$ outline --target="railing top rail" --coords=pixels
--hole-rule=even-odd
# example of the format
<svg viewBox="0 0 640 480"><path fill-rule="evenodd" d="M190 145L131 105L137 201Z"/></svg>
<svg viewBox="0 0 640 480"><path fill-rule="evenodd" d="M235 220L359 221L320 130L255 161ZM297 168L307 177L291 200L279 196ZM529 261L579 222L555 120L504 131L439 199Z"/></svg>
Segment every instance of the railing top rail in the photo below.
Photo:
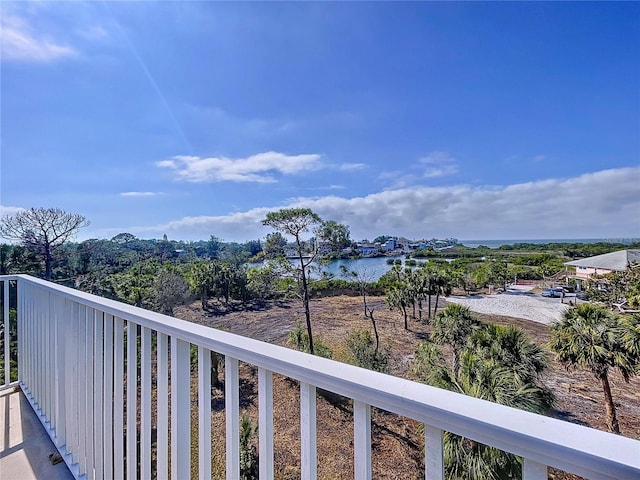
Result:
<svg viewBox="0 0 640 480"><path fill-rule="evenodd" d="M315 386L386 410L524 457L537 462L581 475L596 478L638 478L640 474L640 441L516 409L392 376L371 371L233 334L100 297L25 275L0 276L0 280L16 280L23 281L70 300L217 352Z"/></svg>

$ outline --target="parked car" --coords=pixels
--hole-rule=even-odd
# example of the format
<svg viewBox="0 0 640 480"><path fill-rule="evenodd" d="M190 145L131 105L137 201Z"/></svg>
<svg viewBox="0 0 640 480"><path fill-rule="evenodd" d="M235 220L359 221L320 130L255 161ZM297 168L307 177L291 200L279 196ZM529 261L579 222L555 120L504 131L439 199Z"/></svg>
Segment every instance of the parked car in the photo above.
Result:
<svg viewBox="0 0 640 480"><path fill-rule="evenodd" d="M576 298L580 299L581 300L589 300L589 294L585 291L580 291L576 292Z"/></svg>
<svg viewBox="0 0 640 480"><path fill-rule="evenodd" d="M558 298L562 297L564 291L563 287L556 287L552 288L548 288L544 290L543 291L541 295L545 297Z"/></svg>

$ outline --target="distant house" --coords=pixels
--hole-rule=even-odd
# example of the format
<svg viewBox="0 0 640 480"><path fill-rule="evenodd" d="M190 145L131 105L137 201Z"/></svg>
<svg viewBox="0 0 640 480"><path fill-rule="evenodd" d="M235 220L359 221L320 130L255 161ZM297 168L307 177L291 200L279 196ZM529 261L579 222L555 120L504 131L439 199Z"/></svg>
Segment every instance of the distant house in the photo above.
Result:
<svg viewBox="0 0 640 480"><path fill-rule="evenodd" d="M373 244L369 243L361 243L363 244L358 244L358 248L359 252L363 255L369 255L373 254L378 253L379 249L379 247Z"/></svg>
<svg viewBox="0 0 640 480"><path fill-rule="evenodd" d="M575 273L568 278L574 278L578 281L578 285L581 286L582 282L590 279L598 275L603 275L617 271L625 271L631 264L636 263L640 264L640 249L628 249L595 256L569 262L565 262L565 268L571 267L575 267Z"/></svg>
<svg viewBox="0 0 640 480"><path fill-rule="evenodd" d="M396 238L389 238L383 247L385 251L392 251L396 249Z"/></svg>

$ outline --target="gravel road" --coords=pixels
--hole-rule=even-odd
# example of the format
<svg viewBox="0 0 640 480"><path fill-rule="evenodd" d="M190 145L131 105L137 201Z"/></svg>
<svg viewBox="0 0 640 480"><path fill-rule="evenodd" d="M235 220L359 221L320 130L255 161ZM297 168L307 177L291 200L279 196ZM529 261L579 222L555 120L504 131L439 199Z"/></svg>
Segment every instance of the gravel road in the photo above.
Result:
<svg viewBox="0 0 640 480"><path fill-rule="evenodd" d="M573 296L566 296L563 304L559 298L546 298L530 292L528 287L509 287L505 293L489 295L451 296L446 298L447 302L458 303L467 306L473 311L478 313L508 316L530 320L545 324L550 324L560 319L564 311L569 308L568 301L576 301Z"/></svg>

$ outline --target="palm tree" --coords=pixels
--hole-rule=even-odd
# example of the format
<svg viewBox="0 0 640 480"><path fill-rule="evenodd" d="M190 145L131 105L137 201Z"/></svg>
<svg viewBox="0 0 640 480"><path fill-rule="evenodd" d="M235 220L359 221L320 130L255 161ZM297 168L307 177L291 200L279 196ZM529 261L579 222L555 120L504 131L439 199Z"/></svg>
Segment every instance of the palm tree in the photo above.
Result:
<svg viewBox="0 0 640 480"><path fill-rule="evenodd" d="M388 305L391 310L397 308L401 310L404 320L404 329L408 331L408 326L407 319L408 315L407 308L410 304L410 298L404 283L399 283L389 288L387 292L386 299Z"/></svg>
<svg viewBox="0 0 640 480"><path fill-rule="evenodd" d="M453 365L452 370L456 379L460 368L460 356L471 334L480 327L480 322L474 317L469 308L459 304L451 303L432 320L431 338L434 343L442 345L445 344L450 345L453 351Z"/></svg>
<svg viewBox="0 0 640 480"><path fill-rule="evenodd" d="M624 346L629 352L637 358L640 358L640 314L635 314L631 316L626 316L621 319L619 330Z"/></svg>
<svg viewBox="0 0 640 480"><path fill-rule="evenodd" d="M550 348L556 352L558 359L567 366L579 366L589 369L601 383L603 388L607 425L611 432L620 433L615 406L612 396L609 380L609 369L618 368L626 382L637 371L640 361L639 355L626 348L628 342L624 342L621 334L621 323L616 315L599 306L589 303L584 303L569 310L563 315L563 319L551 326Z"/></svg>
<svg viewBox="0 0 640 480"><path fill-rule="evenodd" d="M530 340L523 331L512 325L507 326L488 324L473 334L469 340L469 347L476 355L486 359L491 359L501 366L510 370L523 383L535 381L548 365L547 355L544 349Z"/></svg>
<svg viewBox="0 0 640 480"><path fill-rule="evenodd" d="M413 370L420 380L438 387L501 404L537 413L547 413L553 403L553 397L550 391L537 383L537 376L546 366L542 349L534 344L518 329L488 325L476 331L464 345L461 355L459 372L454 373L446 364L438 347L428 342L423 342L416 352ZM444 457L447 479L451 480L463 478L471 480L491 479L495 480L521 478L521 460L516 456L476 442L470 439L446 432L444 436ZM533 361L524 357L530 354L534 357Z"/></svg>

